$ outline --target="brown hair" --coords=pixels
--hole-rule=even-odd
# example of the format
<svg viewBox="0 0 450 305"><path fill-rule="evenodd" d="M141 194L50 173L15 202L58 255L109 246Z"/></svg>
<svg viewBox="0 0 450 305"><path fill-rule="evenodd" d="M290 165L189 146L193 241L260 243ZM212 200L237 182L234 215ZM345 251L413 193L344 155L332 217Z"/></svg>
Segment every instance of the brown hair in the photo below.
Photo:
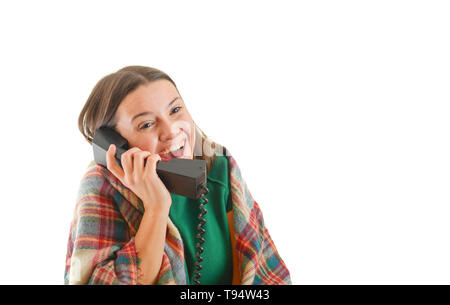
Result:
<svg viewBox="0 0 450 305"><path fill-rule="evenodd" d="M119 70L104 77L96 84L88 98L78 118L78 126L80 131L86 140L91 144L97 129L102 126L106 126L115 129L115 125L114 116L120 104L126 96L141 85L144 85L154 81L164 79L169 81L178 89L174 81L165 73L155 68L140 66L128 66ZM215 159L215 153L211 156L202 153L201 155L194 155L194 159L202 159L206 161L208 173ZM195 135L201 135L202 141L202 145L208 138L198 127L194 122L196 129L196 133L198 128L200 132ZM214 147L214 142L211 147Z"/></svg>

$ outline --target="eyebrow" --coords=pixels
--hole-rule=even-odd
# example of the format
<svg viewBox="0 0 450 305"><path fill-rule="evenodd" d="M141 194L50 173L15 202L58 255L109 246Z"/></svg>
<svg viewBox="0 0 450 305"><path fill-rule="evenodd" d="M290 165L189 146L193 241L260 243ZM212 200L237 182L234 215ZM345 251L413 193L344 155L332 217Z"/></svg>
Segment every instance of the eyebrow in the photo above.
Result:
<svg viewBox="0 0 450 305"><path fill-rule="evenodd" d="M149 114L153 114L153 112L149 111L145 111L147 112L143 112L136 115L132 118L131 122L132 122L137 118L141 116L147 115ZM178 98L179 100L179 97L175 97L168 105L167 108L169 108Z"/></svg>

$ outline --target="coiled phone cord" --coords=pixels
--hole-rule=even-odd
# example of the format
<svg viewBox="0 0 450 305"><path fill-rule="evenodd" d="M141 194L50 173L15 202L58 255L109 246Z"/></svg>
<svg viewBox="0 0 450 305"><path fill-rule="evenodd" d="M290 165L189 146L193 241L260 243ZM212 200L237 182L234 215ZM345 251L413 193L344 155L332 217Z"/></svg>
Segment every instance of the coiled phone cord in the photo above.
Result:
<svg viewBox="0 0 450 305"><path fill-rule="evenodd" d="M197 240L196 246L197 250L195 255L197 259L194 263L195 267L193 280L196 285L201 285L199 280L201 276L200 272L202 268L200 263L204 260L201 256L205 249L201 245L206 241L203 237L206 231L202 226L206 223L206 219L202 217L207 213L207 212L204 206L208 203L208 199L204 196L210 192L206 186L207 185L202 185L203 192L200 198L202 201L199 206L200 210L200 214L198 216L199 223L197 227L198 232L196 236Z"/></svg>

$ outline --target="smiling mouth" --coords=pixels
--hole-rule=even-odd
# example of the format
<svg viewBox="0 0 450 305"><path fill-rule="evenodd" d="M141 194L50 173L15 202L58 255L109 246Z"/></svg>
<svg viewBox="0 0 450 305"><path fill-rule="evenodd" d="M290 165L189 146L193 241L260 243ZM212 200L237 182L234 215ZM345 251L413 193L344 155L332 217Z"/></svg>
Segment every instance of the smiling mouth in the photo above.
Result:
<svg viewBox="0 0 450 305"><path fill-rule="evenodd" d="M159 153L160 157L161 157L162 161L167 161L173 158L179 158L184 155L184 151L186 143L186 141L185 141L170 149L167 149Z"/></svg>

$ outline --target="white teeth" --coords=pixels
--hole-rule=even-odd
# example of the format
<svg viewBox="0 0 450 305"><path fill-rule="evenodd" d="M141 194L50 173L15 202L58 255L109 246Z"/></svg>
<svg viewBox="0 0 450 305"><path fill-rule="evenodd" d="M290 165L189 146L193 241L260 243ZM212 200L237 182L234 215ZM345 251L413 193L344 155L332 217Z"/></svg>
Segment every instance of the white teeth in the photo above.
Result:
<svg viewBox="0 0 450 305"><path fill-rule="evenodd" d="M182 142L177 145L173 146L169 149L163 150L165 151L160 152L160 154L165 154L171 151L175 151L179 149L183 146L184 146L185 142L184 140L183 142Z"/></svg>
<svg viewBox="0 0 450 305"><path fill-rule="evenodd" d="M178 145L173 147L170 151L175 151L181 148L184 144L184 142L183 142L179 144Z"/></svg>

